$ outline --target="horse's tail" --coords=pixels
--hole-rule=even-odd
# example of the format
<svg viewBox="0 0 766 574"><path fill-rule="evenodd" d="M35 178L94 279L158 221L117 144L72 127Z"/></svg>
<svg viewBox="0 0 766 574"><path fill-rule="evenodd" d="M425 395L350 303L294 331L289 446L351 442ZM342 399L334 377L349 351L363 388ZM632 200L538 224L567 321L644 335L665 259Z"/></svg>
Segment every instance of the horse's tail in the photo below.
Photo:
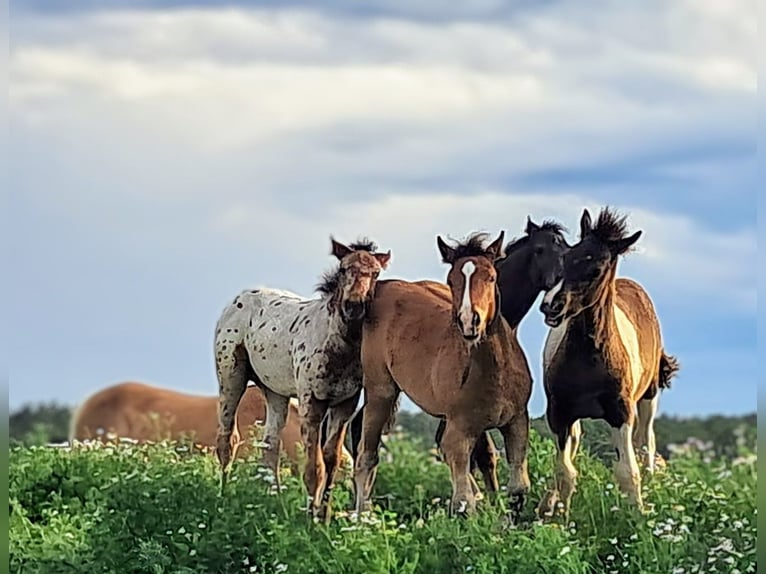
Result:
<svg viewBox="0 0 766 574"><path fill-rule="evenodd" d="M680 364L677 358L673 355L669 355L663 351L660 361L659 374L659 385L660 389L669 389L671 385L671 379L675 377L680 369Z"/></svg>

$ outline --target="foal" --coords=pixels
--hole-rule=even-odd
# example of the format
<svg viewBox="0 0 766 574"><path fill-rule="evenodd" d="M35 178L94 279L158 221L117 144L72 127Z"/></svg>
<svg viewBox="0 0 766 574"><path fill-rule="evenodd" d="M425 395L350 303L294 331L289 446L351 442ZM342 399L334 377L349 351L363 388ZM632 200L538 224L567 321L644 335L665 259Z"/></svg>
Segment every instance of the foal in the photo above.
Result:
<svg viewBox="0 0 766 574"><path fill-rule="evenodd" d="M494 263L502 251L502 234L488 247L483 246L484 235L473 235L464 243L451 248L440 237L436 239L443 259L450 267L446 285L431 281L410 282L394 280L380 282L364 326L361 352L366 400L362 425L361 446L355 465L356 510L367 511L378 462L378 451L382 429L389 421L398 396L402 391L426 413L447 419L441 446L451 472L453 489L451 511L468 513L475 511L475 500L469 477L469 453L483 432L498 427L504 438L510 471L509 492L517 510L529 488L527 465L528 416L527 407L531 392L531 383L521 349L511 329L501 315Z"/></svg>
<svg viewBox="0 0 766 574"><path fill-rule="evenodd" d="M565 255L563 279L545 295L540 308L550 329L544 348L544 386L548 402L546 416L550 428L557 438L557 455L555 484L542 501L538 510L542 516L552 516L557 509L567 515L577 475L573 462L580 441L580 418L604 419L611 427L618 458L615 473L619 487L641 509L640 477L632 440L637 408L640 439L647 444L648 470L653 471L655 448L653 425L660 389L667 388L679 367L676 359L664 352L658 319L652 302L645 290L633 280L616 277L618 259L640 238L641 231L628 235L625 218L605 207L594 226L588 211L584 210L580 224L580 241Z"/></svg>
<svg viewBox="0 0 766 574"><path fill-rule="evenodd" d="M528 216L524 236L508 244L505 249L505 256L496 263L498 288L500 293L501 307L500 311L511 329L513 338L517 339L517 330L520 323L529 311L540 293L551 289L561 278L563 271L563 255L569 247L563 235L564 227L555 221L547 220L538 225ZM471 470L477 467L482 474L487 491L493 494L499 491L496 470L498 457L492 440L488 432L483 432L471 453ZM436 433L435 442L440 446L446 420L440 419ZM520 354L517 358L526 369L531 385L532 380L525 354ZM479 489L474 485L475 493Z"/></svg>
<svg viewBox="0 0 766 574"><path fill-rule="evenodd" d="M563 255L569 247L563 235L564 227L555 221L547 220L538 225L528 217L525 229L525 235L505 246L505 256L496 263L498 288L501 302L500 311L513 332L512 336L516 339L518 326L531 308L541 291L547 291L560 280L563 267ZM496 470L498 456L489 432L483 432L471 453L471 472L477 467L482 474L486 489L490 493L496 493L499 489ZM363 407L353 417L349 423L351 438L351 454L356 458L364 413ZM445 418L440 418L434 442L440 447L446 424ZM519 354L520 367L526 368L531 386L532 380L525 354ZM472 488L476 496L480 492L471 475ZM387 434L389 428L385 428L382 434Z"/></svg>
<svg viewBox="0 0 766 574"><path fill-rule="evenodd" d="M231 456L230 438L237 406L249 379L263 389L267 402L263 462L278 478L279 436L285 424L290 397L298 396L302 436L307 456L304 481L312 501L310 506L314 516L329 520L330 495L336 469L340 460L347 421L356 408L362 384L361 366L359 356L362 325L374 293L378 275L388 264L391 253L376 253L374 244L367 242L346 246L332 239L332 253L339 261L339 267L325 275L319 287L320 298L308 300L290 292L270 289L243 290L224 310L216 325L215 352L219 391L217 454L223 471L222 481L224 485ZM324 446L320 449L320 426L326 413L328 417Z"/></svg>

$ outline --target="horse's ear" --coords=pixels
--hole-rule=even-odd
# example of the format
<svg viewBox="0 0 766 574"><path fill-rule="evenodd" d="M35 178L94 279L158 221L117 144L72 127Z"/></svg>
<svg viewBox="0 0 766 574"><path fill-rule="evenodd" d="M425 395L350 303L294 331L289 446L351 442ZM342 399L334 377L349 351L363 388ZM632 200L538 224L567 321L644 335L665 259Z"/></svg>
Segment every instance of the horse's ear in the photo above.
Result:
<svg viewBox="0 0 766 574"><path fill-rule="evenodd" d="M527 235L531 235L534 232L540 229L540 226L535 223L532 221L530 216L528 216L527 221L525 232Z"/></svg>
<svg viewBox="0 0 766 574"><path fill-rule="evenodd" d="M504 256L503 250L504 229L495 241L489 245L486 249L486 251L494 261Z"/></svg>
<svg viewBox="0 0 766 574"><path fill-rule="evenodd" d="M442 236L437 236L437 245L443 261L444 263L451 264L454 262L455 254L455 250L444 242L441 237Z"/></svg>
<svg viewBox="0 0 766 574"><path fill-rule="evenodd" d="M331 254L334 255L337 259L342 260L346 256L352 253L353 249L337 241L331 237L331 241L332 247Z"/></svg>
<svg viewBox="0 0 766 574"><path fill-rule="evenodd" d="M580 222L580 239L582 239L590 233L592 229L592 220L589 212L586 207L583 211Z"/></svg>
<svg viewBox="0 0 766 574"><path fill-rule="evenodd" d="M382 269L386 269L391 257L391 251L389 250L385 253L377 253L373 254L373 255L380 265Z"/></svg>
<svg viewBox="0 0 766 574"><path fill-rule="evenodd" d="M636 242L642 234L641 229L632 235L626 238L621 239L610 243L610 248L615 255L620 255L626 253Z"/></svg>

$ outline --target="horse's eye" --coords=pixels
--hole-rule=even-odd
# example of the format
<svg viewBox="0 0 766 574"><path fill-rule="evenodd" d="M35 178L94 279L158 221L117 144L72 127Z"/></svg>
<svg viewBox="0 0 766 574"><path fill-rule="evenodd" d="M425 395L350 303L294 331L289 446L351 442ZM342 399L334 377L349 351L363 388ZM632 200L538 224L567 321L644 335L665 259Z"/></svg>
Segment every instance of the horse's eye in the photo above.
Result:
<svg viewBox="0 0 766 574"><path fill-rule="evenodd" d="M544 250L543 247L539 246L537 246L536 248L535 246L534 253L536 255L540 255L542 254Z"/></svg>
<svg viewBox="0 0 766 574"><path fill-rule="evenodd" d="M591 255L586 255L584 259L587 261L591 261L593 260L593 256Z"/></svg>

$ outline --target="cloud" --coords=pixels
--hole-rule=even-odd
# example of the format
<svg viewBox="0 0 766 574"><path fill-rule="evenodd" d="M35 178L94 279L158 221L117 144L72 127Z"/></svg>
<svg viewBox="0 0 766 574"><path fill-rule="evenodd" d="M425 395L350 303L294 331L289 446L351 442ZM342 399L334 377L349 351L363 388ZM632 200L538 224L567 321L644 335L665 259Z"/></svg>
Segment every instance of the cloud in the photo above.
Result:
<svg viewBox="0 0 766 574"><path fill-rule="evenodd" d="M213 221L211 231L225 234L229 239L255 245L259 237L276 235L280 230L301 229L300 235L294 238L287 232L279 244L286 260L305 256L299 245L324 241L328 231L349 239L361 235L368 235L377 240L383 249L392 249L393 255L390 274L412 280L427 278L443 280L446 272L437 255L435 240L437 234L459 238L475 231L487 231L494 236L504 229L508 238L521 235L528 214L538 221L550 217L564 223L570 230L570 242L577 242L581 212L586 206L595 217L602 205L586 196L571 194L564 195L511 193L494 190L477 191L469 195L444 191L438 196L409 190L405 193L381 193L379 199L352 201L304 214L292 213L274 206L265 210L255 202L223 210ZM682 305L699 305L701 299L717 304L726 304L743 313L754 312L756 300L754 262L756 254L755 232L722 233L703 228L691 218L620 206L619 210L628 215L630 228L644 230L636 252L625 257L620 272L630 274L646 285L650 293L660 293L666 301Z"/></svg>
<svg viewBox="0 0 766 574"><path fill-rule="evenodd" d="M57 9L17 10L10 52L13 209L20 215L8 223L14 237L18 295L48 301L51 310L13 317L19 328L13 362L33 365L38 332L22 325L46 325L51 354L60 349L57 393L78 386L84 351L109 358L109 367L87 364L93 381L151 364L156 379L187 386L210 366L206 322L236 290L258 281L308 294L329 258L328 234L347 240L369 234L394 255L389 276L444 278L435 247L435 234L459 237L477 229L519 235L527 215L558 218L574 231L584 205L594 213L607 200L630 214L631 227L644 229L639 252L624 259L619 270L644 282L672 331L703 309L714 308L728 322L747 320L754 309L755 240L748 198L756 193L750 168L755 162L755 28L751 19L754 3L651 0L638 6L604 1L596 4L534 3L534 8L491 1L449 8L433 3L381 3L366 11L342 0L317 7L296 1L281 9L187 7L183 8ZM532 313L525 341L533 365L545 330ZM79 326L95 306L111 339ZM31 369L18 379L23 390L39 374ZM172 346L163 333L183 331ZM162 346L162 358L148 355Z"/></svg>

